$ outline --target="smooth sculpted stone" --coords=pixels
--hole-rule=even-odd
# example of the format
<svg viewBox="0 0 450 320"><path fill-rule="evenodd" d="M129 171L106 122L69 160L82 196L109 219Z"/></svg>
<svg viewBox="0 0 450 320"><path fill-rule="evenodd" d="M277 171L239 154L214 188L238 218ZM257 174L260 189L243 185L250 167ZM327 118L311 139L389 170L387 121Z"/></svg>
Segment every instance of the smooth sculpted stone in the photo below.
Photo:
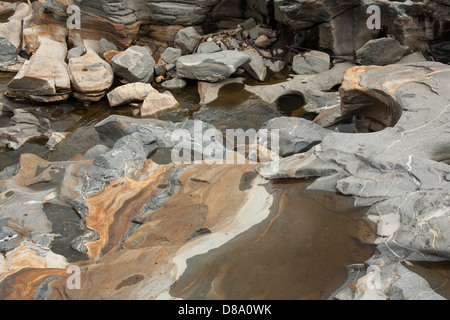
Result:
<svg viewBox="0 0 450 320"><path fill-rule="evenodd" d="M411 273L411 282L399 280L406 275L403 264L413 262L438 262L450 259L449 242L450 192L450 154L448 150L449 133L447 129L450 118L450 94L447 89L450 78L450 66L435 62L417 62L384 66L367 66L353 67L347 71L340 89L342 114L384 124L386 129L376 132L353 134L331 132L324 137L321 143L304 153L281 159L278 173L264 176L270 179L319 177L308 189L337 191L343 194L355 197L355 206L369 207L366 217L376 234L377 251L375 255L366 262L360 277L344 285L333 297L345 299L362 299L370 297L380 299L427 299L440 298L418 274ZM378 277L375 286L371 285L374 276ZM349 293L348 286L355 288Z"/></svg>
<svg viewBox="0 0 450 320"><path fill-rule="evenodd" d="M229 50L220 52L207 54L195 54L181 57L176 63L178 76L181 78L185 78L211 82L218 82L230 77L239 67L250 61L250 57L243 53Z"/></svg>
<svg viewBox="0 0 450 320"><path fill-rule="evenodd" d="M308 151L310 149L321 142L330 131L325 129L320 126L302 118L284 117L280 117L271 120L262 126L263 129L271 130L276 129L280 130L279 135L280 133L279 147L280 149L279 154L284 157ZM271 143L266 140L263 140L258 143L269 148Z"/></svg>
<svg viewBox="0 0 450 320"><path fill-rule="evenodd" d="M155 62L148 48L139 46L132 46L123 52L116 54L111 60L111 64L116 75L120 78L128 82L141 82L148 83L153 79Z"/></svg>

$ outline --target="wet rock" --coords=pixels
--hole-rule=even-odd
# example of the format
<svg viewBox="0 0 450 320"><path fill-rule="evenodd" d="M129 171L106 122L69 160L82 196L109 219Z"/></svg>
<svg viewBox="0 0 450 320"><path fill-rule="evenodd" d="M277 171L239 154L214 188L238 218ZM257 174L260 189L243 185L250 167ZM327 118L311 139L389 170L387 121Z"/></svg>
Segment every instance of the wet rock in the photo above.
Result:
<svg viewBox="0 0 450 320"><path fill-rule="evenodd" d="M175 43L175 47L181 49L183 54L190 54L192 53L202 37L197 31L194 27L188 27L178 31L176 35L174 45Z"/></svg>
<svg viewBox="0 0 450 320"><path fill-rule="evenodd" d="M207 54L199 54L184 56L177 60L177 72L179 77L211 82L217 82L227 78L236 71L236 69L250 61L250 57L243 53L229 50L220 52Z"/></svg>
<svg viewBox="0 0 450 320"><path fill-rule="evenodd" d="M114 107L130 103L136 101L143 101L151 93L158 92L151 85L151 84L139 82L123 85L116 88L107 94L108 101L111 107Z"/></svg>
<svg viewBox="0 0 450 320"><path fill-rule="evenodd" d="M148 83L153 79L155 62L148 48L139 46L133 46L111 58L111 63L115 75L124 80L131 83L134 82L141 82Z"/></svg>
<svg viewBox="0 0 450 320"><path fill-rule="evenodd" d="M364 65L383 65L392 64L397 62L404 56L408 49L400 44L397 40L388 37L369 41L362 47L356 51L356 60L359 64Z"/></svg>
<svg viewBox="0 0 450 320"><path fill-rule="evenodd" d="M375 296L385 299L397 298L401 299L420 296L430 289L418 275L412 273L410 282L398 281L406 272L397 265L405 260L416 261L437 261L449 258L448 243L448 225L449 205L448 192L450 185L447 177L450 170L445 144L449 137L441 129L443 124L448 123L449 113L448 104L450 97L445 84L450 76L449 66L432 62L420 62L385 66L355 67L347 71L340 92L342 100L341 109L344 116L361 116L383 124L385 129L378 132L355 134L330 132L320 143L304 154L294 155L281 160L279 173L266 178L294 177L298 178L319 177L311 186L336 190L344 194L354 196L356 206L370 206L366 216L377 234L378 251L366 264L364 277L353 282L357 295L351 298ZM377 267L378 287L368 285L375 274L373 267ZM423 297L427 299L438 296L432 293ZM340 292L346 292L342 287Z"/></svg>
<svg viewBox="0 0 450 320"><path fill-rule="evenodd" d="M303 74L313 74L317 73L324 72L330 69L330 64L331 60L329 55L323 52L312 50L307 52L298 54L294 57L292 64L292 69L295 73L300 75Z"/></svg>
<svg viewBox="0 0 450 320"><path fill-rule="evenodd" d="M50 128L50 123L46 118L39 119L34 115L22 109L14 109L14 116L10 118L11 126L8 126L0 128L0 144L5 147L15 150L17 150L29 141L35 139L42 139L49 138L53 132Z"/></svg>

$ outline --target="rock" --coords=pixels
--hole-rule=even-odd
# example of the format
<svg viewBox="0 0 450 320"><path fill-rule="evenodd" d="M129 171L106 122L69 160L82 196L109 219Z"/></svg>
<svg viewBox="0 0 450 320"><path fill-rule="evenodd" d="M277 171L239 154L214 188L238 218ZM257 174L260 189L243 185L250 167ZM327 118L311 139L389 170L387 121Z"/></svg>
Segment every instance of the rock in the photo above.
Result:
<svg viewBox="0 0 450 320"><path fill-rule="evenodd" d="M270 85L252 86L246 85L245 89L268 103L275 104L277 100L286 95L297 95L303 99L307 104L302 108L308 112L319 113L323 113L332 108L336 108L340 103L340 98L338 92L333 92L333 88L341 85L345 72L355 64L346 62L344 63L336 63L333 68L323 73L311 75L296 75L292 79L285 82Z"/></svg>
<svg viewBox="0 0 450 320"><path fill-rule="evenodd" d="M67 137L69 133L67 132L51 132L48 142L47 141L46 146L49 150L53 150L57 144L58 144L62 141Z"/></svg>
<svg viewBox="0 0 450 320"><path fill-rule="evenodd" d="M237 68L250 61L249 56L243 53L229 50L215 53L190 55L182 57L176 62L178 77L211 82L218 82L227 78L236 71Z"/></svg>
<svg viewBox="0 0 450 320"><path fill-rule="evenodd" d="M330 69L330 56L323 52L312 50L307 52L298 54L294 57L292 65L292 69L295 73L300 75L305 74L314 74L324 72Z"/></svg>
<svg viewBox="0 0 450 320"><path fill-rule="evenodd" d="M278 60L273 62L269 60L268 59L269 63L269 67L268 67L272 72L276 73L280 73L285 68L286 64L284 61L282 61Z"/></svg>
<svg viewBox="0 0 450 320"><path fill-rule="evenodd" d="M184 55L193 53L194 50L197 45L202 37L197 31L194 27L188 27L178 31L176 35L174 45L175 43L175 47L181 49Z"/></svg>
<svg viewBox="0 0 450 320"><path fill-rule="evenodd" d="M68 61L72 58L78 58L85 54L85 50L83 46L78 46L69 50L67 55L67 59Z"/></svg>
<svg viewBox="0 0 450 320"><path fill-rule="evenodd" d="M156 93L158 91L152 87L151 84L139 82L134 82L136 83L132 83L120 86L116 88L107 94L108 101L111 107L114 107L130 103L136 101L144 101L147 96L152 93Z"/></svg>
<svg viewBox="0 0 450 320"><path fill-rule="evenodd" d="M142 82L147 83L151 81L153 77L155 62L148 48L139 46L133 46L111 58L111 64L116 75L128 82Z"/></svg>
<svg viewBox="0 0 450 320"><path fill-rule="evenodd" d="M113 43L104 38L103 38L99 40L99 53L101 57L105 57L104 54L110 51L119 51L119 48Z"/></svg>
<svg viewBox="0 0 450 320"><path fill-rule="evenodd" d="M18 51L17 49L7 38L0 36L0 63L2 64L9 63L16 60L17 58Z"/></svg>
<svg viewBox="0 0 450 320"><path fill-rule="evenodd" d="M396 40L388 37L389 38L382 38L368 41L365 45L356 51L356 59L359 64L364 65L383 65L392 64L397 62L404 56L408 49L403 46Z"/></svg>
<svg viewBox="0 0 450 320"><path fill-rule="evenodd" d="M140 113L142 118L153 116L168 109L174 108L179 105L178 101L176 100L170 92L167 91L163 93L155 92L150 93L145 99L140 109Z"/></svg>
<svg viewBox="0 0 450 320"><path fill-rule="evenodd" d="M427 61L427 60L421 52L414 52L401 58L397 63L408 63L419 62L423 62Z"/></svg>
<svg viewBox="0 0 450 320"><path fill-rule="evenodd" d="M293 2L286 0L274 0L275 12L275 17L277 21L287 25L297 31L308 28L321 23L329 21L335 17L338 16L349 9L360 4L360 0L340 0L336 1L332 0L326 0L319 3L315 2L313 3L308 0L301 0Z"/></svg>
<svg viewBox="0 0 450 320"><path fill-rule="evenodd" d="M181 49L177 48L168 47L161 56L161 59L168 64L174 64L178 58L182 57L182 53Z"/></svg>
<svg viewBox="0 0 450 320"><path fill-rule="evenodd" d="M241 66L243 67L249 74L257 80L260 81L264 81L266 77L267 73L267 69L264 63L263 59L259 54L259 53L252 51L244 51L246 52L242 52L250 57L250 61Z"/></svg>
<svg viewBox="0 0 450 320"><path fill-rule="evenodd" d="M68 67L74 96L83 103L89 103L98 101L103 98L109 88L113 85L114 79L114 73L110 65L102 59L92 50L88 49L87 53L80 57L70 59Z"/></svg>
<svg viewBox="0 0 450 320"><path fill-rule="evenodd" d="M255 41L255 45L260 48L266 48L270 46L272 42L271 41L266 35L260 35Z"/></svg>
<svg viewBox="0 0 450 320"><path fill-rule="evenodd" d="M103 54L105 55L103 55L106 61L111 64L111 61L113 57L120 53L120 51L116 51L112 50L113 51L109 51L105 53Z"/></svg>
<svg viewBox="0 0 450 320"><path fill-rule="evenodd" d="M21 97L40 102L52 102L66 100L69 96L71 92L70 78L65 60L67 53L67 49L65 43L58 42L50 39L42 39L40 47L30 59L26 61L21 69L8 85L7 95L14 97Z"/></svg>
<svg viewBox="0 0 450 320"><path fill-rule="evenodd" d="M221 47L220 47L215 43L212 41L206 41L208 42L201 43L198 48L197 53L204 53L204 54L208 53L212 53L222 51Z"/></svg>
<svg viewBox="0 0 450 320"><path fill-rule="evenodd" d="M185 87L186 87L187 83L185 80L177 78L173 78L175 79L168 80L163 82L162 85L163 88L168 90L177 89L181 89Z"/></svg>
<svg viewBox="0 0 450 320"><path fill-rule="evenodd" d="M20 245L20 236L10 228L6 226L2 227L0 227L0 253L4 253L9 251ZM0 270L0 275L2 272L0 268ZM7 271L2 271L5 272Z"/></svg>
<svg viewBox="0 0 450 320"><path fill-rule="evenodd" d="M448 152L443 152L449 135L441 130L443 124L448 123L450 97L446 83L450 76L450 66L434 62L418 62L405 64L353 67L346 72L340 91L343 117L362 117L383 125L384 130L369 133L351 134L331 132L324 137L322 142L303 154L290 156L281 160L279 173L265 177L270 179L320 177L307 189L324 188L355 197L355 205L370 208L365 216L375 230L377 249L375 255L366 262L361 277L342 287L336 296L346 296L349 285L354 287L351 299L375 296L385 299L408 299L421 293L430 292L430 288L421 277L399 266L406 261L419 261L426 262L447 260L450 255L448 248L449 183L448 176L450 171ZM376 288L368 286L375 269L379 280ZM397 281L407 274L411 274L409 281ZM431 292L423 298L439 297Z"/></svg>
<svg viewBox="0 0 450 320"><path fill-rule="evenodd" d="M22 24L23 20L27 18L31 11L31 9L29 5L25 3L19 3L16 7L13 15L8 18L8 22L0 23L0 36L5 38L18 50L21 42Z"/></svg>
<svg viewBox="0 0 450 320"><path fill-rule="evenodd" d="M30 140L37 139L43 139L51 137L52 131L50 128L50 122L44 118L39 119L31 113L18 108L13 110L13 115L10 120L11 126L7 126L0 128L0 145L10 149L17 150Z"/></svg>
<svg viewBox="0 0 450 320"><path fill-rule="evenodd" d="M270 120L262 126L262 129L272 130L276 129L280 130L280 137L279 146L280 150L279 155L283 157L308 151L310 149L321 142L331 131L324 128L305 119L289 117L281 117ZM263 140L258 143L267 148L270 147L267 140Z"/></svg>
<svg viewBox="0 0 450 320"><path fill-rule="evenodd" d="M256 27L257 26L256 22L254 18L251 18L238 25L241 29L247 30L250 30Z"/></svg>

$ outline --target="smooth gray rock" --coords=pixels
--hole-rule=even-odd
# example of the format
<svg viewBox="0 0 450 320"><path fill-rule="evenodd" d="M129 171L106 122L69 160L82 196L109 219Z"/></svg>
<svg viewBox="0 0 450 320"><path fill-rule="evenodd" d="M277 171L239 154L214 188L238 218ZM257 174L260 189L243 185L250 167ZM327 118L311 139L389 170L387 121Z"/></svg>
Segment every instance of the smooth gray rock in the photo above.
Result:
<svg viewBox="0 0 450 320"><path fill-rule="evenodd" d="M178 76L181 78L185 78L211 82L218 82L231 76L236 70L238 68L250 61L250 57L244 53L228 50L215 53L205 54L195 54L181 57L176 63Z"/></svg>
<svg viewBox="0 0 450 320"><path fill-rule="evenodd" d="M201 43L198 48L197 53L212 53L222 51L222 48L212 41L206 41L208 42Z"/></svg>
<svg viewBox="0 0 450 320"><path fill-rule="evenodd" d="M375 231L378 245L376 254L367 262L364 276L354 283L356 289L350 299L376 298L381 299L432 299L439 298L422 278L410 271L406 272L399 264L404 261L441 261L450 259L450 219L450 179L450 154L448 150L449 131L445 129L450 121L450 92L446 89L450 80L450 67L441 63L429 62L419 62L380 67L359 67L347 72L340 90L342 103L341 108L343 116L354 115L371 117L371 121L389 124L384 130L370 133L352 134L331 132L324 137L322 142L303 154L290 156L281 160L278 173L264 176L269 179L319 177L310 188L318 187L333 190L355 198L355 207L370 207L365 218ZM378 267L379 287L374 289L369 285L374 274L371 265ZM342 287L336 297L348 297L347 289Z"/></svg>
<svg viewBox="0 0 450 320"><path fill-rule="evenodd" d="M140 46L133 46L124 51L119 53L112 58L111 63L115 74L119 77L131 83L134 82L141 82L148 83L153 79L155 62L148 49Z"/></svg>
<svg viewBox="0 0 450 320"><path fill-rule="evenodd" d="M113 43L104 38L103 38L99 40L100 56L103 57L106 52L114 50L117 51L120 49Z"/></svg>
<svg viewBox="0 0 450 320"><path fill-rule="evenodd" d="M399 61L406 53L408 49L400 44L397 40L389 37L369 41L362 47L356 51L356 59L359 64L364 65L381 65L381 66L395 63Z"/></svg>
<svg viewBox="0 0 450 320"><path fill-rule="evenodd" d="M9 40L4 37L0 36L0 63L6 63L11 62L17 59L18 50L17 49Z"/></svg>
<svg viewBox="0 0 450 320"><path fill-rule="evenodd" d="M283 157L289 156L307 151L322 141L326 135L332 132L332 131L326 129L305 119L292 117L281 117L270 120L260 128L268 130L279 129L280 139L279 143L280 151L279 155ZM261 146L270 147L267 143L267 141L260 141Z"/></svg>
<svg viewBox="0 0 450 320"><path fill-rule="evenodd" d="M193 53L194 50L198 43L202 37L197 31L194 27L189 27L182 29L177 32L174 43L175 47L181 49L183 54L189 54Z"/></svg>
<svg viewBox="0 0 450 320"><path fill-rule="evenodd" d="M85 50L83 46L78 46L69 50L67 54L67 60L70 60L72 58L77 58L82 56L85 52Z"/></svg>
<svg viewBox="0 0 450 320"><path fill-rule="evenodd" d="M180 58L182 55L182 50L178 48L176 48L168 47L161 56L161 59L168 64L174 64L178 58Z"/></svg>
<svg viewBox="0 0 450 320"><path fill-rule="evenodd" d="M241 66L253 77L257 80L260 81L264 81L266 77L267 73L267 68L264 63L263 59L259 53L252 51L248 51L250 52L242 52L250 57L250 61Z"/></svg>
<svg viewBox="0 0 450 320"><path fill-rule="evenodd" d="M292 69L295 73L300 75L303 74L314 74L324 72L330 69L330 64L331 60L329 55L323 52L313 50L299 54L294 57L292 64Z"/></svg>
<svg viewBox="0 0 450 320"><path fill-rule="evenodd" d="M186 87L187 83L185 80L177 78L173 78L175 79L168 80L162 83L162 87L168 90L179 89Z"/></svg>

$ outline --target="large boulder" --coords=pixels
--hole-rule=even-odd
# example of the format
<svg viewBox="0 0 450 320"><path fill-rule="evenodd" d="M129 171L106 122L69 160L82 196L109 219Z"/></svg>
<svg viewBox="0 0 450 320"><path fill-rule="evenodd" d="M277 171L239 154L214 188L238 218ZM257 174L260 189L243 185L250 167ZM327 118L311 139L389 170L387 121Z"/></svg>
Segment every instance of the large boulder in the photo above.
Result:
<svg viewBox="0 0 450 320"><path fill-rule="evenodd" d="M148 48L139 46L133 46L111 58L111 64L116 75L127 82L149 82L153 79L155 62Z"/></svg>
<svg viewBox="0 0 450 320"><path fill-rule="evenodd" d="M249 56L241 52L227 50L221 52L205 54L197 54L184 56L178 59L176 64L178 76L181 78L185 78L211 82L218 82L231 76L236 70L238 68L251 60Z"/></svg>

